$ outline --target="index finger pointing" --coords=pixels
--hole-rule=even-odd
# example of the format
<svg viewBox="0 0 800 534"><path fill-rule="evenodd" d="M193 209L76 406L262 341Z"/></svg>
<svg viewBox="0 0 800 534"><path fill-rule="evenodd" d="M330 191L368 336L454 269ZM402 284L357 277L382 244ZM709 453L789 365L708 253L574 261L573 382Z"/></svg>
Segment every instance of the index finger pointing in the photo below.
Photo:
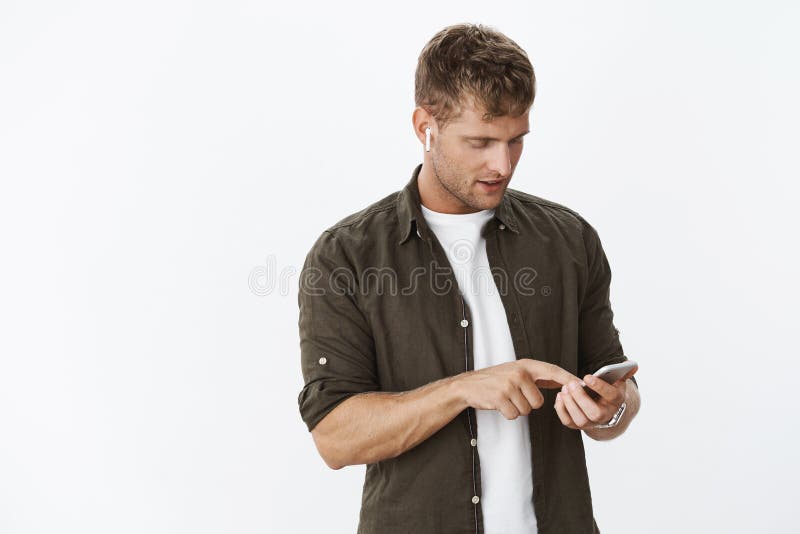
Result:
<svg viewBox="0 0 800 534"><path fill-rule="evenodd" d="M578 379L573 375L557 365L535 360L528 360L531 362L524 365L536 383L540 387L552 389L560 389L560 387Z"/></svg>

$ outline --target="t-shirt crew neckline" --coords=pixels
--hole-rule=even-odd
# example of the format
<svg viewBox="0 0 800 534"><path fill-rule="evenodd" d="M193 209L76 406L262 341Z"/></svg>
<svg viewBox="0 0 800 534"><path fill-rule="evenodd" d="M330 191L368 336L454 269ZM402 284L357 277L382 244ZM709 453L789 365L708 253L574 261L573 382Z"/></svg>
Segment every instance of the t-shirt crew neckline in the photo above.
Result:
<svg viewBox="0 0 800 534"><path fill-rule="evenodd" d="M462 214L453 214L434 211L421 204L420 205L425 218L437 223L451 223L456 224L461 223L478 222L492 217L494 213L495 209L486 209L475 212Z"/></svg>

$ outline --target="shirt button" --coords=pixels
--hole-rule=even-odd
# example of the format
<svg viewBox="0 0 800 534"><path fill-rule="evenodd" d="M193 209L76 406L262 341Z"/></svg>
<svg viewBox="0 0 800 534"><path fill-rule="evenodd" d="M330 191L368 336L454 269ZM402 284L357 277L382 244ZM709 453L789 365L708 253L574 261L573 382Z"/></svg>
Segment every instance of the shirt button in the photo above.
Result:
<svg viewBox="0 0 800 534"><path fill-rule="evenodd" d="M473 496L472 499L473 504L478 504L480 500L480 498L476 495L477 496Z"/></svg>
<svg viewBox="0 0 800 534"><path fill-rule="evenodd" d="M500 231L501 230L504 230L505 229L505 225L501 223L499 226Z"/></svg>
<svg viewBox="0 0 800 534"><path fill-rule="evenodd" d="M468 324L468 320L464 319L460 321L460 326L465 327L467 327L469 323Z"/></svg>
<svg viewBox="0 0 800 534"><path fill-rule="evenodd" d="M477 439L473 438L470 442L471 446L475 447L477 444Z"/></svg>
<svg viewBox="0 0 800 534"><path fill-rule="evenodd" d="M325 357L321 357L319 360L319 364L324 365L327 363L327 358Z"/></svg>

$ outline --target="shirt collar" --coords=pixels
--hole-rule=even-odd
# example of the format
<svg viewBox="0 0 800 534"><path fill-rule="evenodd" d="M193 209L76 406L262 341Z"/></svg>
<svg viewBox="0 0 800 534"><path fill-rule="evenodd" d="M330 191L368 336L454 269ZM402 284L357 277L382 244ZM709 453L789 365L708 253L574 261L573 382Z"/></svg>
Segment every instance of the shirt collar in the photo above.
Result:
<svg viewBox="0 0 800 534"><path fill-rule="evenodd" d="M397 198L397 210L400 232L400 239L398 244L402 244L415 233L421 237L426 236L429 231L420 207L421 203L417 179L422 167L422 162L415 167L410 179ZM503 195L501 202L495 209L493 220L497 219L497 224L502 224L513 232L519 234L516 219L514 215L512 206L507 190Z"/></svg>

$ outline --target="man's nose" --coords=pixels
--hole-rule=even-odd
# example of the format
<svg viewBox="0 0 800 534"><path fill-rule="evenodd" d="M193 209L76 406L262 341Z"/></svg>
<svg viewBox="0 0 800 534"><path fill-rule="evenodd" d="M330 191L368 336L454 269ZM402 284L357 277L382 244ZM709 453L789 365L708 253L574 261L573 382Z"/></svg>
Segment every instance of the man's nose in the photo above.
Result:
<svg viewBox="0 0 800 534"><path fill-rule="evenodd" d="M490 163L490 169L505 179L510 175L512 166L510 156L510 149L506 143L496 143L496 147L492 152Z"/></svg>

